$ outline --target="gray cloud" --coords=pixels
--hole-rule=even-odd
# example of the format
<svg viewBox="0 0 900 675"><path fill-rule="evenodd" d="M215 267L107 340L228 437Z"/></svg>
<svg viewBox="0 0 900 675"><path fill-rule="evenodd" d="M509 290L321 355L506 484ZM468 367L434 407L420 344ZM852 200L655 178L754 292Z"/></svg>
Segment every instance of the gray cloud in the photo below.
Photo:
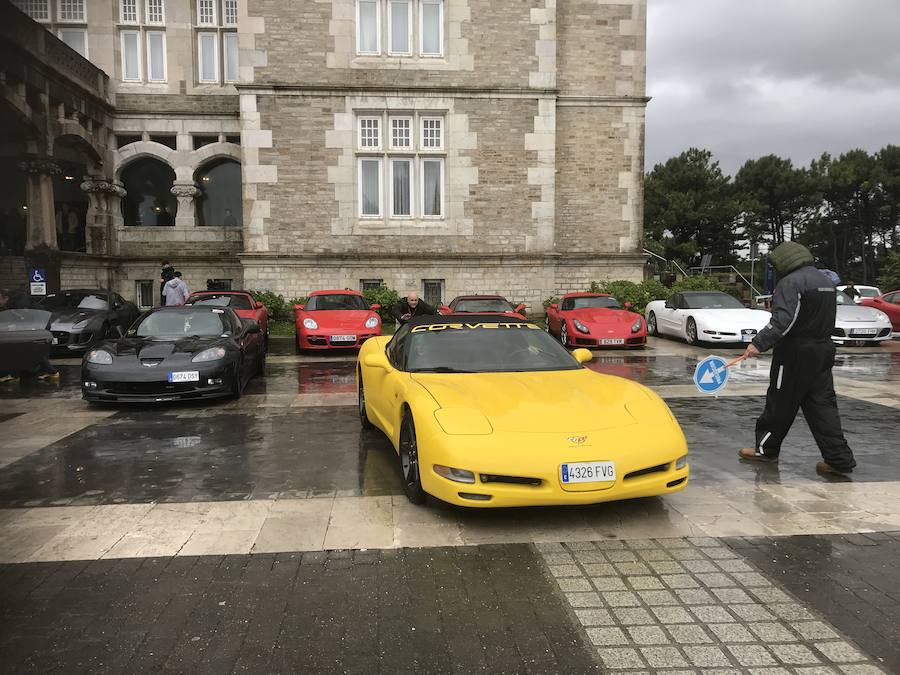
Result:
<svg viewBox="0 0 900 675"><path fill-rule="evenodd" d="M745 160L770 153L789 157L802 166L825 151L837 154L860 146L872 152L890 143L900 143L900 1L891 0L648 0L648 93L652 98L647 111L647 169L692 146L710 149L727 173L733 173Z"/></svg>

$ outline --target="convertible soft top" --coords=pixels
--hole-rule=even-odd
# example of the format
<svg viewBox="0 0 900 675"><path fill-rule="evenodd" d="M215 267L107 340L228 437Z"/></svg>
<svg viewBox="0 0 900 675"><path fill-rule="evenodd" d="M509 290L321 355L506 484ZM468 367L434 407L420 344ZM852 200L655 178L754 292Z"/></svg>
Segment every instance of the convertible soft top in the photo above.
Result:
<svg viewBox="0 0 900 675"><path fill-rule="evenodd" d="M456 324L461 323L468 324L483 323L508 323L527 324L531 322L514 316L501 316L495 313L491 314L459 313L461 314L437 315L421 315L411 318L408 324L411 327L425 325L448 324Z"/></svg>

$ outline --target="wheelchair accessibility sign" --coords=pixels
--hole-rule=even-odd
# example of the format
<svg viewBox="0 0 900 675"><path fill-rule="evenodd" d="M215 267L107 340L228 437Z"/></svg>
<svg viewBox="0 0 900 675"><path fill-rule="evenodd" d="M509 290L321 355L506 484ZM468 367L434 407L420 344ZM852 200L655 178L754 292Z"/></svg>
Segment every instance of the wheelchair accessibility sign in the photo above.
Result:
<svg viewBox="0 0 900 675"><path fill-rule="evenodd" d="M44 269L38 268L31 268L29 271L29 276L30 294L34 296L35 295L43 296L47 295L46 280L46 273Z"/></svg>
<svg viewBox="0 0 900 675"><path fill-rule="evenodd" d="M708 356L697 364L693 379L695 384L700 392L708 394L713 394L717 393L724 388L727 382L729 370L724 359L718 356Z"/></svg>

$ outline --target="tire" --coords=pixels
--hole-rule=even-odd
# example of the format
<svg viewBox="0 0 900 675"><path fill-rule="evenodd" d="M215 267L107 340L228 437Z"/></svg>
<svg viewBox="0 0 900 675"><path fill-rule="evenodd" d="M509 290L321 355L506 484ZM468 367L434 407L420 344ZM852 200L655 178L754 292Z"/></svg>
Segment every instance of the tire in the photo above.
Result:
<svg viewBox="0 0 900 675"><path fill-rule="evenodd" d="M687 343L693 346L695 346L699 344L697 329L695 320L692 317L688 317L685 330Z"/></svg>
<svg viewBox="0 0 900 675"><path fill-rule="evenodd" d="M242 364L239 360L236 365L232 383L231 386L230 398L236 400L241 398L243 388L241 381Z"/></svg>
<svg viewBox="0 0 900 675"><path fill-rule="evenodd" d="M547 333L552 336L553 334L550 328L550 325L549 318L545 317L545 328L544 328Z"/></svg>
<svg viewBox="0 0 900 675"><path fill-rule="evenodd" d="M563 347L568 348L568 331L565 321L561 325L560 330L559 339Z"/></svg>
<svg viewBox="0 0 900 675"><path fill-rule="evenodd" d="M414 422L410 411L406 409L401 425L398 458L404 492L411 503L418 505L424 504L426 500L426 495L421 483L419 467L419 457Z"/></svg>
<svg viewBox="0 0 900 675"><path fill-rule="evenodd" d="M657 320L654 312L651 311L647 318L647 331L648 335L655 337L659 335L658 332Z"/></svg>
<svg viewBox="0 0 900 675"><path fill-rule="evenodd" d="M299 355L303 353L303 351L300 346L300 340L299 336L295 331L294 347L295 345L295 353Z"/></svg>
<svg viewBox="0 0 900 675"><path fill-rule="evenodd" d="M358 378L358 413L361 425L363 429L372 429L374 426L368 417L365 406L365 398L364 387L361 373L359 370L357 374Z"/></svg>

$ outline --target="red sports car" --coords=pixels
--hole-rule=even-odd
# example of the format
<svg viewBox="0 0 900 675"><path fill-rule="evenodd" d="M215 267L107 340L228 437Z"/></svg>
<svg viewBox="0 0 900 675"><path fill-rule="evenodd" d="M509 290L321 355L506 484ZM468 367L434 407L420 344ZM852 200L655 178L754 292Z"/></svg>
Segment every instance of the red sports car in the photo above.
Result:
<svg viewBox="0 0 900 675"><path fill-rule="evenodd" d="M884 294L879 297L873 298L863 298L861 302L862 305L875 308L885 313L890 319L894 333L900 333L900 290L896 290Z"/></svg>
<svg viewBox="0 0 900 675"><path fill-rule="evenodd" d="M350 290L322 290L311 293L305 305L294 305L296 351L359 348L365 340L381 334L382 324L379 316L376 312L380 305L368 305L361 293Z"/></svg>
<svg viewBox="0 0 900 675"><path fill-rule="evenodd" d="M563 296L559 304L551 304L547 311L546 328L549 333L558 337L563 346L580 347L621 346L632 347L643 347L646 343L646 323L640 315L630 311L628 302L624 310L617 300L608 294L588 293L570 293Z"/></svg>
<svg viewBox="0 0 900 675"><path fill-rule="evenodd" d="M191 294L184 303L188 305L207 305L225 307L231 307L240 318L249 318L255 320L259 325L264 338L264 348L268 348L269 341L268 310L263 303L255 300L250 292L242 290L230 290L228 291L199 291Z"/></svg>
<svg viewBox="0 0 900 675"><path fill-rule="evenodd" d="M439 313L443 315L464 313L504 315L522 319L526 319L524 314L525 304L520 304L514 308L504 296L494 295L470 295L456 297L447 305L442 305L439 309Z"/></svg>

